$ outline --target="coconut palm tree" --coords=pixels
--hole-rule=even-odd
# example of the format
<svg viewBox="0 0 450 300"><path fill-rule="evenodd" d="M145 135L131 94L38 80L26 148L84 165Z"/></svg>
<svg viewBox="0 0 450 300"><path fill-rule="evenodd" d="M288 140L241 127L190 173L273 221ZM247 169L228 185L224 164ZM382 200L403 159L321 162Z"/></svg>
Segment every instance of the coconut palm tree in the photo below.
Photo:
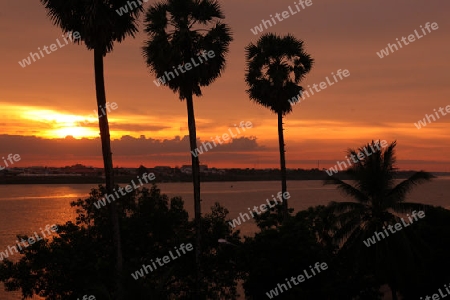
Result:
<svg viewBox="0 0 450 300"><path fill-rule="evenodd" d="M201 211L200 198L200 174L198 152L196 155L197 142L193 100L194 95L198 97L202 95L201 87L208 86L216 79L221 76L225 66L225 57L232 39L230 28L220 21L225 18L220 6L216 0L167 0L150 6L147 11L145 21L145 32L150 36L143 49L143 54L150 71L158 77L158 82L169 87L173 92L178 94L181 101L186 100L192 167L195 206L196 236L197 284L201 283L200 264L201 243L200 230ZM197 286L197 293L201 287Z"/></svg>
<svg viewBox="0 0 450 300"><path fill-rule="evenodd" d="M373 141L357 150L349 149L347 157L351 157L354 163L346 172L354 183L347 183L333 176L329 177L324 184L336 184L338 189L355 201L351 202L331 202L327 208L329 212L337 215L338 228L334 236L335 242L340 245L342 252L351 252L356 264L369 264L374 268L378 278L387 282L391 289L393 299L397 299L397 289L402 277L408 276L400 270L406 270L405 265L412 262L414 255L412 244L417 245L418 241L414 239L414 235L407 229L397 232L392 236L386 237L372 245L367 246L367 239L374 236L375 232L382 233L391 225L402 222L401 218L405 218L414 212L425 211L431 206L422 204L405 202L406 195L417 185L428 181L432 178L431 174L423 171L417 172L404 181L396 184L396 170L395 141L388 145L386 141Z"/></svg>
<svg viewBox="0 0 450 300"><path fill-rule="evenodd" d="M292 111L291 98L296 95L300 95L303 88L298 85L301 81L311 69L314 61L304 50L304 42L291 35L281 37L271 33L260 36L256 44L250 43L246 48L246 52L247 68L245 76L245 80L249 87L247 91L251 100L269 109L278 115L278 134L279 140L280 164L283 199L283 220L287 219L288 215L288 205L287 200L284 196L287 190L286 175L285 149L283 129L283 117ZM297 102L299 98L298 96L293 103Z"/></svg>
<svg viewBox="0 0 450 300"><path fill-rule="evenodd" d="M106 97L104 79L103 57L113 50L114 42L121 42L128 36L134 37L137 32L137 20L140 13L144 10L141 6L133 10L126 14L119 15L116 11L128 4L127 0L85 0L77 1L55 0L41 0L47 11L49 17L54 24L60 27L64 33L74 32L78 32L81 37L77 42L84 42L88 50L94 50L94 65L96 93L101 141L106 183L106 190L108 194L113 194L114 184L112 154L110 142L110 133L106 107ZM116 251L117 258L116 267L117 274L116 281L117 292L116 299L123 299L123 292L121 287L122 259L121 242L118 218L116 204L110 203L110 209L114 244ZM103 115L102 108L105 112Z"/></svg>

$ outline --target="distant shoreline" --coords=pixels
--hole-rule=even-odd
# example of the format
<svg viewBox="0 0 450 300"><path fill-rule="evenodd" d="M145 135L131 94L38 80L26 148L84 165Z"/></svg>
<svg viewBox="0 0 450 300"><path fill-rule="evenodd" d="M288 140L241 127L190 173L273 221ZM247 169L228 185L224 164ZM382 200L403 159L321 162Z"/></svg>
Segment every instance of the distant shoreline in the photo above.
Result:
<svg viewBox="0 0 450 300"><path fill-rule="evenodd" d="M15 184L104 184L104 178L100 176L47 176L35 176L31 177L25 176L0 176L0 185ZM271 176L262 176L247 174L225 175L210 175L202 174L201 179L202 182L228 182L251 181L278 181L280 180L279 176L273 176L276 174L271 174ZM325 172L310 174L288 174L288 180L325 180L328 176ZM187 175L175 178L161 174L156 174L156 178L155 183L184 182L191 182L191 175L185 174ZM122 175L120 176L115 176L114 180L118 184L127 184L131 182L131 180L136 179L137 175ZM405 179L412 175L415 171L400 171L398 175L397 179ZM431 173L437 177L450 177L450 173ZM339 174L335 176L343 180L348 179L345 174Z"/></svg>

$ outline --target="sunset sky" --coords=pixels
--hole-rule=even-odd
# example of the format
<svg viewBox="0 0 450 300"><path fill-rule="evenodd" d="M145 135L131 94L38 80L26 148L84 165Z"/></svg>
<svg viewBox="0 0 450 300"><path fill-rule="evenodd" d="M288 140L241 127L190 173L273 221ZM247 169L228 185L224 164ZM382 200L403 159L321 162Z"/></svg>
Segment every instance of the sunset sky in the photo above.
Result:
<svg viewBox="0 0 450 300"><path fill-rule="evenodd" d="M403 169L423 169L427 171L450 171L450 113L420 129L413 125L428 114L450 104L450 20L448 16L450 5L448 0L423 1L415 0L345 0L312 0L313 5L263 31L284 35L289 33L305 41L305 50L315 59L315 65L301 85L305 87L322 82L338 70L349 70L350 76L297 104L284 120L287 168L309 168L313 167L328 168L344 159L347 148L356 148L374 139L397 140L398 168ZM0 83L0 157L19 153L22 159L14 166L63 166L77 163L102 167L101 149L97 119L92 117L96 108L93 59L93 51L88 51L84 45L68 44L23 68L18 63L40 48L62 40L61 29L53 25L39 1L22 1L0 0L0 31L1 35L0 62L3 74ZM140 30L135 39L128 38L114 49L104 60L107 101L117 103L117 108L109 113L114 166L130 167L163 165L178 166L190 163L186 105L165 86L157 87L153 82L155 75L150 73L141 54L145 39L141 15ZM277 13L288 11L288 6L294 7L294 1L285 0L255 1L220 0L226 18L224 22L232 28L234 40L231 45L224 74L203 91L203 96L194 100L198 139L204 141L227 132L242 121L253 123L253 127L240 134L231 143L215 148L200 156L201 163L213 167L269 168L279 166L277 123L276 115L249 100L244 79L245 69L245 46L257 40L261 34L255 35L249 30ZM376 53L417 30L423 35L421 28L428 22L436 22L439 28L381 59ZM151 0L144 4L145 9L156 1Z"/></svg>

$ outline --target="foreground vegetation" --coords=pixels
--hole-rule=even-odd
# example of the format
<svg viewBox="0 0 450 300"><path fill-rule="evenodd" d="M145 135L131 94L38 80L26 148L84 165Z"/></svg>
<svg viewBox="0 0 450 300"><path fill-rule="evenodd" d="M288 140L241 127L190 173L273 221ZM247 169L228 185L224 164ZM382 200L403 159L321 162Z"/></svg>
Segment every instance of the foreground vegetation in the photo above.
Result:
<svg viewBox="0 0 450 300"><path fill-rule="evenodd" d="M336 178L330 178L326 183L337 184L338 188L355 201L336 203L332 202L327 206L318 206L294 213L290 208L288 220L283 219L283 208L278 205L255 219L259 229L253 237L241 237L239 231L232 231L227 219L228 211L217 203L202 218L202 264L201 299L236 299L238 283L243 283L246 299L265 299L270 290L318 262L326 262L329 269L280 294L276 299L381 299L380 286L389 285L394 299L400 295L405 299L415 299L419 296L434 293L450 280L448 254L450 250L450 212L440 207L405 202L407 193L416 185L432 179L429 173L419 171L399 184L394 185L395 142L386 149L376 153L355 165L346 174L354 178L351 185ZM96 299L112 299L116 281L114 262L115 257L110 217L107 209L97 209L92 205L107 192L103 185L91 191L89 198L71 203L77 211L76 221L60 225L55 239L37 241L33 246L21 250L22 256L18 263L6 260L0 264L0 279L9 291L20 290L25 300L36 294L50 300L75 299L83 295L95 295ZM155 185L150 189L144 188L121 197L117 204L123 245L124 263L120 279L127 299L199 299L196 293L197 283L195 253L191 251L136 280L130 275L153 259L167 255L168 251L183 243L196 245L196 223L188 217L181 198L167 198ZM383 226L395 223L410 210L424 210L427 216L415 224L369 247L364 246L363 241Z"/></svg>

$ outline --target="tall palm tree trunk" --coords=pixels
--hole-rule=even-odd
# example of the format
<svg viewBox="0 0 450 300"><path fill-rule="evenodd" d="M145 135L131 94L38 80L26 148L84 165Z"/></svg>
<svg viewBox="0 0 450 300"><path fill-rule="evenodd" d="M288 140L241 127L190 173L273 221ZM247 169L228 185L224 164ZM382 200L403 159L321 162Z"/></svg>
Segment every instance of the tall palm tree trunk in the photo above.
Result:
<svg viewBox="0 0 450 300"><path fill-rule="evenodd" d="M282 195L283 201L282 205L283 209L283 222L287 220L288 216L288 205L287 200L284 195L287 190L286 173L285 150L284 138L283 127L283 116L281 112L279 112L278 115L278 132L279 140L280 162L281 177L282 185Z"/></svg>
<svg viewBox="0 0 450 300"><path fill-rule="evenodd" d="M191 155L192 165L192 169L194 192L194 205L195 213L196 235L196 247L195 252L196 268L196 299L201 299L201 295L202 277L200 255L201 257L201 219L200 178L199 157L192 154L196 152L197 145L196 140L196 128L194 110L192 94L189 94L186 99L188 116L188 121L189 135Z"/></svg>
<svg viewBox="0 0 450 300"><path fill-rule="evenodd" d="M103 56L100 50L94 49L94 61L95 77L96 93L101 141L106 183L106 190L108 194L113 194L114 183L113 170L112 154L110 142L110 133L107 115L106 102L106 97L104 79ZM123 263L118 215L116 204L115 201L109 205L113 235L113 241L116 253L116 294L116 300L123 300L123 290L121 276L122 278ZM102 108L103 108L104 114L103 116Z"/></svg>

